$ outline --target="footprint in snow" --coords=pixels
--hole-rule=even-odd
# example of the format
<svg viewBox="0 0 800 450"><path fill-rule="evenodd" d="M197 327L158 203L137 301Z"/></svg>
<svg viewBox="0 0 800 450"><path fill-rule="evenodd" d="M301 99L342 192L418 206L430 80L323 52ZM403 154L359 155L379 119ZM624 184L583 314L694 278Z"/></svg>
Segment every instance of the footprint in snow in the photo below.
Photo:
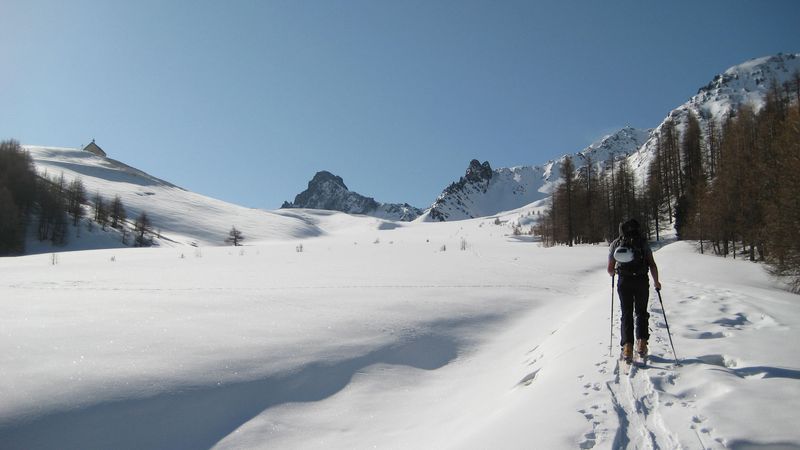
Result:
<svg viewBox="0 0 800 450"><path fill-rule="evenodd" d="M521 380L518 383L518 385L530 386L541 369L538 369L533 372L527 375Z"/></svg>
<svg viewBox="0 0 800 450"><path fill-rule="evenodd" d="M596 442L596 436L594 431L587 433L584 436L585 440L579 443L579 447L582 449L591 449L595 446Z"/></svg>

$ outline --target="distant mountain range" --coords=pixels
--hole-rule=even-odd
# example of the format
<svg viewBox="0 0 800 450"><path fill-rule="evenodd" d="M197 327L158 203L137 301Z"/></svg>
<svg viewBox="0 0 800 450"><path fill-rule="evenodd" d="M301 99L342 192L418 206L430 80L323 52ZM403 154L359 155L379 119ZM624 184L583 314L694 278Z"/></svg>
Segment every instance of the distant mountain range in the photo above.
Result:
<svg viewBox="0 0 800 450"><path fill-rule="evenodd" d="M320 209L375 216L380 221L449 221L488 216L547 199L558 182L565 155L542 165L492 169L490 162L471 161L462 177L446 186L427 209L423 209L406 204L381 203L370 197L350 191L340 177L325 171L316 173L304 191L275 212L245 208L187 191L106 156L79 149L23 146L30 153L39 172L54 175L63 173L67 181L79 177L83 180L90 197L97 192L108 199L120 194L131 218L143 210L148 213L162 245L222 245L229 229L236 225L251 241L295 239L325 234L300 208ZM751 60L733 67L716 76L685 103L672 110L656 128L643 130L626 127L571 155L577 167L590 159L601 173L610 157L627 157L631 166L642 179L645 175L665 123L671 120L680 133L691 111L697 116L704 130L709 120L720 121L746 103L760 109L773 82L782 83L796 78L800 72L800 54L781 54ZM111 230L105 238L86 241L85 248L104 248L117 245L119 238Z"/></svg>
<svg viewBox="0 0 800 450"><path fill-rule="evenodd" d="M394 214L388 214L381 204L355 193L343 194L343 182L332 188L309 185L309 189L298 196L294 203L286 203L284 207L302 207L330 209L399 220L410 220L441 221L460 220L491 215L518 208L550 196L561 175L561 167L567 155L538 166L522 166L492 169L489 162L471 161L463 177L447 186L425 211L406 205L391 205ZM678 133L683 130L690 111L698 117L705 131L708 120L720 121L744 104L751 104L758 110L763 104L768 90L773 82L782 83L800 74L800 54L779 54L751 60L733 67L716 76L685 103L670 111L662 123L652 129L638 129L626 127L603 138L571 156L576 166L580 167L587 161L591 161L599 173L603 173L609 158L627 158L640 179L644 178L665 122L672 121Z"/></svg>

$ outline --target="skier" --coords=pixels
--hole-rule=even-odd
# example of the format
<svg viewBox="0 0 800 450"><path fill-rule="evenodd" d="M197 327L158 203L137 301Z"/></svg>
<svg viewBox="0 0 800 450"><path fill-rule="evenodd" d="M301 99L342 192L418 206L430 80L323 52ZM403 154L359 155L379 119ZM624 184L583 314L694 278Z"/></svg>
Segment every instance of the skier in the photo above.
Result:
<svg viewBox="0 0 800 450"><path fill-rule="evenodd" d="M649 283L648 272L652 275L656 290L661 290L657 265L654 260L652 251L641 232L639 222L634 219L619 224L620 236L612 242L609 253L607 270L610 276L618 275L617 290L621 305L621 335L622 359L630 363L633 358L634 328L636 332L636 350L642 359L646 357L648 349L649 329L648 325L649 317L648 309L649 293ZM635 328L634 325L634 311L635 313Z"/></svg>

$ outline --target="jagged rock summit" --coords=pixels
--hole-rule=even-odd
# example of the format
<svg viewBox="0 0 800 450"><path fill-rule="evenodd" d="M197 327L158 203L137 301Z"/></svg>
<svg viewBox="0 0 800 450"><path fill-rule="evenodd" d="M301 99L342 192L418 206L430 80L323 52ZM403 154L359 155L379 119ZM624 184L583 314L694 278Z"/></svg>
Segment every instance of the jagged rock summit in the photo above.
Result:
<svg viewBox="0 0 800 450"><path fill-rule="evenodd" d="M489 181L492 177L492 170L490 165L488 161L485 161L482 165L477 159L473 159L470 163L465 175L464 179L468 182L474 182Z"/></svg>
<svg viewBox="0 0 800 450"><path fill-rule="evenodd" d="M290 208L294 207L301 208L333 210L357 214L363 214L376 208L378 204L374 199L349 191L342 178L327 171L320 171L309 181L307 189L296 196L293 203L285 202L281 208Z"/></svg>
<svg viewBox="0 0 800 450"><path fill-rule="evenodd" d="M341 177L335 175L327 171L320 171L309 181L307 189L296 196L294 202L285 202L280 208L303 208L339 211L351 214L360 214L373 216L385 219L401 221L412 221L424 212L406 203L400 204L386 204L378 202L371 197L367 197L349 190Z"/></svg>
<svg viewBox="0 0 800 450"><path fill-rule="evenodd" d="M427 213L423 216L426 221L443 221L460 220L487 216L516 208L543 198L547 195L539 191L543 174L542 167L520 167L492 169L488 161L481 164L476 160L472 160L464 175L456 182L450 184L437 198Z"/></svg>

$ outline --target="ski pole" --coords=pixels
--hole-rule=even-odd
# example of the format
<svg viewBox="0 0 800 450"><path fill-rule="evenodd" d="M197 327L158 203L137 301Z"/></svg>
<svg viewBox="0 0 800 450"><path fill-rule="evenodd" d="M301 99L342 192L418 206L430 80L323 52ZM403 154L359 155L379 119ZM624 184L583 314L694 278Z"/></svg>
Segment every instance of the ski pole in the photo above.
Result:
<svg viewBox="0 0 800 450"><path fill-rule="evenodd" d="M674 344L671 336L664 306L662 298L660 293L660 289L658 287L656 290L662 309L662 313L664 317L666 327L668 334L669 339L675 359L677 366L682 366L676 354Z"/></svg>
<svg viewBox="0 0 800 450"><path fill-rule="evenodd" d="M609 352L609 356L613 356L612 348L613 346L613 330L614 326L613 322L614 310L614 282L615 274L612 274L611 287L611 316L610 337Z"/></svg>

